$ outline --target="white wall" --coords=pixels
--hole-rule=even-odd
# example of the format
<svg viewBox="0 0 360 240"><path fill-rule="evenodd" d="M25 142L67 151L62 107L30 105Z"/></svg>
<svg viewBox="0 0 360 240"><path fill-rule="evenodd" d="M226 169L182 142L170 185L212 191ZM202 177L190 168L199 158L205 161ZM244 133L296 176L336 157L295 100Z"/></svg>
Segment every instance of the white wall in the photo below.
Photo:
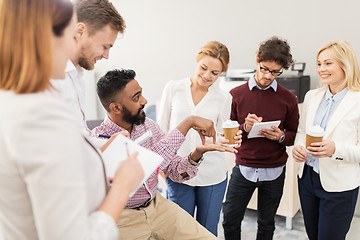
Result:
<svg viewBox="0 0 360 240"><path fill-rule="evenodd" d="M341 39L349 41L355 48L358 56L360 56L360 37L359 14L360 4L355 0L303 0L299 1L285 0L276 0L270 1L260 0L117 0L111 0L127 22L127 29L123 37L117 40L115 45L110 52L110 59L98 62L95 70L99 76L105 74L107 70L118 68L131 68L137 72L137 79L143 87L143 91L150 103L155 103L161 96L162 88L167 81L192 76L195 69L195 58L198 50L206 41L217 40L227 45L230 51L231 57L230 69L255 68L255 58L259 43L274 35L282 37L289 41L295 61L307 63L305 74L311 75L311 88L317 87L319 83L316 71L315 59L317 50L327 41Z"/></svg>

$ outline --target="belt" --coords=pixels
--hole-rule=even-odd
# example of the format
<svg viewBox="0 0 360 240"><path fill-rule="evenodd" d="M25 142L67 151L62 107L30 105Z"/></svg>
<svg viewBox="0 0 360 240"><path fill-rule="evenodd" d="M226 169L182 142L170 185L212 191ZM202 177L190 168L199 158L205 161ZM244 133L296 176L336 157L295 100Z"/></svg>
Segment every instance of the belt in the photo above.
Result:
<svg viewBox="0 0 360 240"><path fill-rule="evenodd" d="M152 198L152 200L147 202L140 206L134 208L132 209L141 210L143 208L145 208L150 205L150 204L153 200Z"/></svg>

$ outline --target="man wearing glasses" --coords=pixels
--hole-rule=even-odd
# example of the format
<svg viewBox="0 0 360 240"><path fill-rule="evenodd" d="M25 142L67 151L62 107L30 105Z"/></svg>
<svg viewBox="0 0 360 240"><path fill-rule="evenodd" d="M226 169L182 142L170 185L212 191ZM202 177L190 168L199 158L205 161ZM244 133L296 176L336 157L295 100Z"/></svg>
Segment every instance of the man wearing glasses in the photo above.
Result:
<svg viewBox="0 0 360 240"><path fill-rule="evenodd" d="M298 125L299 115L297 100L294 94L277 83L276 79L284 70L289 68L293 61L287 41L278 38L272 37L260 45L256 59L257 69L255 75L246 83L229 91L233 97L231 115L231 119L239 122L243 141L236 155L236 164L233 169L223 209L224 217L223 225L226 240L241 240L241 224L246 208L255 189L258 188L258 223L257 240L263 240L272 239L275 228L274 218L282 196L285 174L285 166L287 159L286 146L293 145ZM248 134L255 123L272 121L281 120L279 127L273 126L271 130L265 129L260 131L258 137L248 139Z"/></svg>

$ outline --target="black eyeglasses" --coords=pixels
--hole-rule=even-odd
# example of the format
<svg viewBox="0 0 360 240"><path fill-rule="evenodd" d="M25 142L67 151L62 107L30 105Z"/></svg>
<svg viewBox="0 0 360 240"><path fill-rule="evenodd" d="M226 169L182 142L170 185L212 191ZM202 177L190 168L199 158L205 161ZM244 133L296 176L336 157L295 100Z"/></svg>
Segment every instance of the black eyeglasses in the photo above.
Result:
<svg viewBox="0 0 360 240"><path fill-rule="evenodd" d="M260 71L265 74L270 73L271 73L271 75L276 77L277 76L281 75L283 73L283 69L282 69L279 71L269 70L268 68L264 67L262 67L259 63Z"/></svg>

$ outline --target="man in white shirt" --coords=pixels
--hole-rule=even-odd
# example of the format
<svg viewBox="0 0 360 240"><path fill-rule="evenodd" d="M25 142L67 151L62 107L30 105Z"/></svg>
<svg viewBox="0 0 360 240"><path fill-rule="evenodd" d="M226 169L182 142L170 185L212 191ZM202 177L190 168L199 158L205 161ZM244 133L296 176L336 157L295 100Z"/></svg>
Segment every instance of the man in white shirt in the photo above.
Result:
<svg viewBox="0 0 360 240"><path fill-rule="evenodd" d="M68 62L66 68L66 78L59 80L51 80L52 85L56 88L50 92L65 101L69 107L73 109L75 118L78 123L80 128L90 136L90 131L86 125L85 108L85 91L83 69L89 70L93 70L95 63L103 58L108 59L110 49L113 45L119 33L123 33L125 29L125 22L122 17L111 3L107 0L77 0L74 4L78 19L77 28L74 38L76 42L76 48L73 55ZM104 141L94 141L95 145L99 147L104 144Z"/></svg>

